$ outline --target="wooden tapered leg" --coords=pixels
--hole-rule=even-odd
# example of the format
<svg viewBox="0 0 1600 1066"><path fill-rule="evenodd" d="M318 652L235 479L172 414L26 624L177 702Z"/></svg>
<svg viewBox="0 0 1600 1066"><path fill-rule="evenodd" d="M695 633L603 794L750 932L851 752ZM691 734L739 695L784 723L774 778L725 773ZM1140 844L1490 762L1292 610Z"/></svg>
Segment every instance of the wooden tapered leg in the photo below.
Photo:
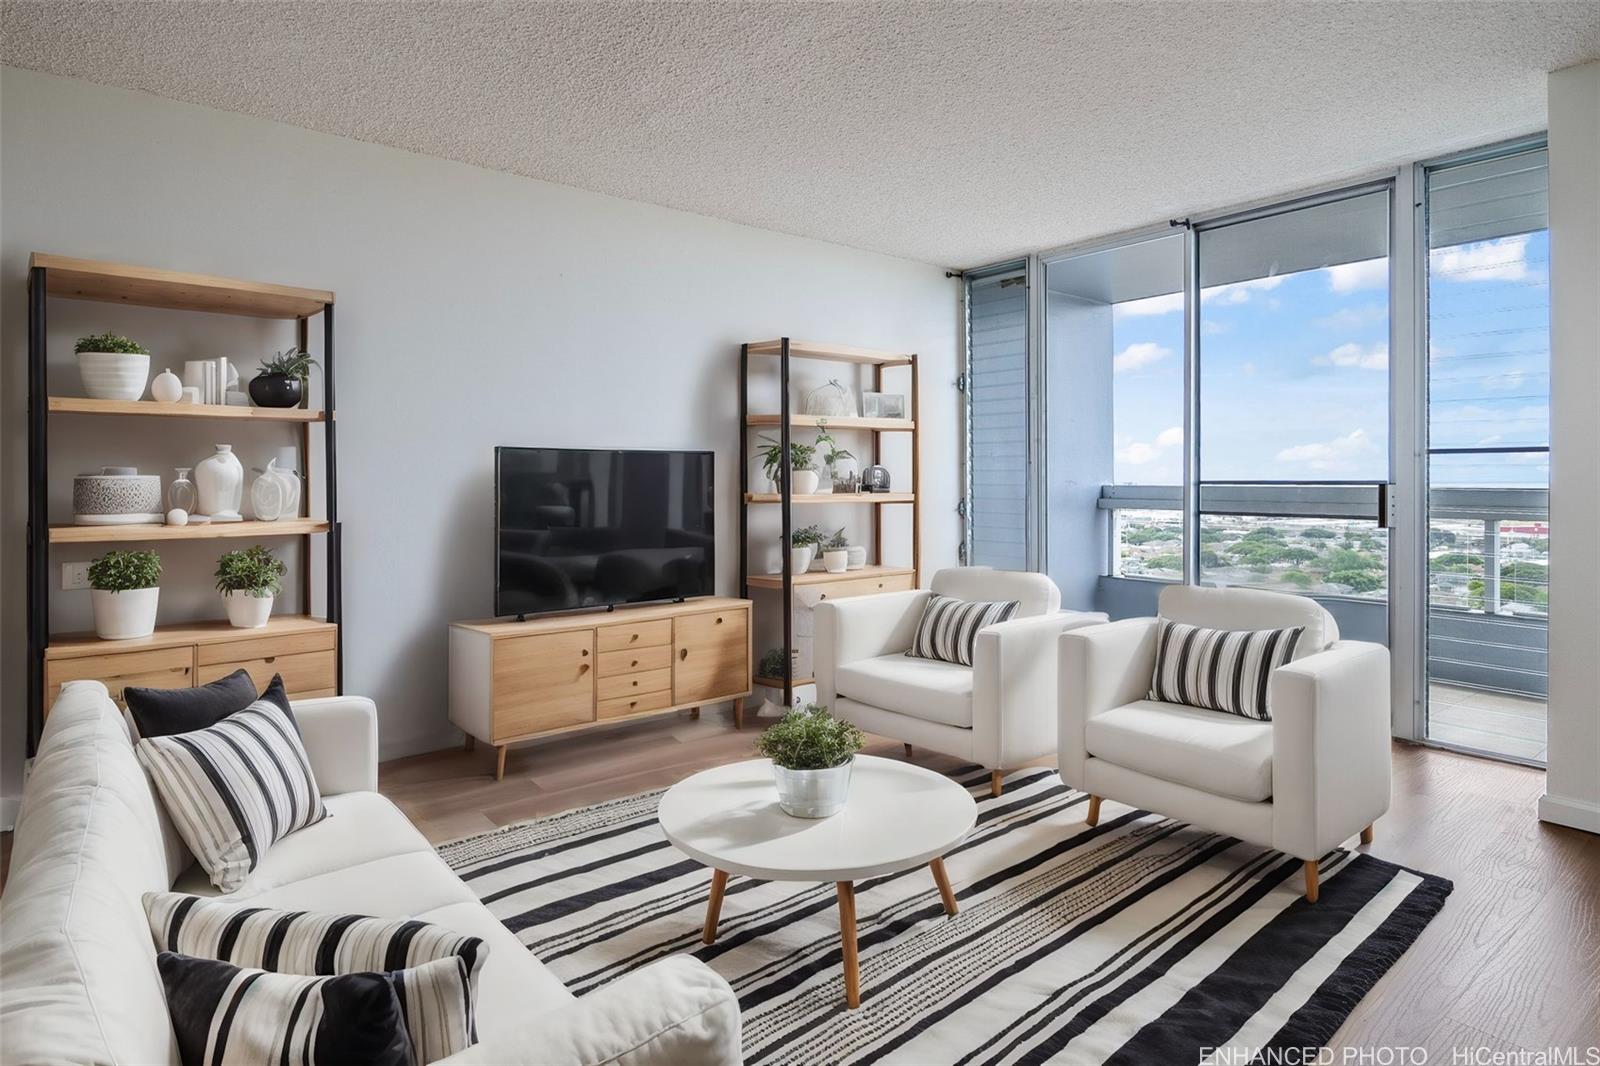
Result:
<svg viewBox="0 0 1600 1066"><path fill-rule="evenodd" d="M1374 826L1370 824L1362 830L1360 836L1360 842L1364 845L1369 845L1373 843L1374 837Z"/></svg>
<svg viewBox="0 0 1600 1066"><path fill-rule="evenodd" d="M904 743L904 749L905 755L908 759L913 757L914 755L913 745L909 743Z"/></svg>
<svg viewBox="0 0 1600 1066"><path fill-rule="evenodd" d="M700 707L695 707L690 709L690 719L698 719L700 716Z"/></svg>
<svg viewBox="0 0 1600 1066"><path fill-rule="evenodd" d="M743 726L744 704L742 699L734 700L733 711L734 722L736 730L742 730Z"/></svg>
<svg viewBox="0 0 1600 1066"><path fill-rule="evenodd" d="M469 753L475 750L475 737L470 734L466 734L464 741L464 750Z"/></svg>
<svg viewBox="0 0 1600 1066"><path fill-rule="evenodd" d="M953 916L958 913L956 898L951 888L941 856L930 860L929 866L941 896L947 914Z"/></svg>
<svg viewBox="0 0 1600 1066"><path fill-rule="evenodd" d="M1319 895L1319 877L1318 870L1319 864L1317 860L1305 860L1304 865L1305 887L1305 898L1308 903L1317 903Z"/></svg>
<svg viewBox="0 0 1600 1066"><path fill-rule="evenodd" d="M860 991L857 946L855 900L853 882L839 880L836 884L839 907L844 980L847 1006L853 1009L860 1006Z"/></svg>
<svg viewBox="0 0 1600 1066"><path fill-rule="evenodd" d="M713 869L711 885L702 939L704 943L709 945L715 942L721 907L728 875L724 870Z"/></svg>
<svg viewBox="0 0 1600 1066"><path fill-rule="evenodd" d="M1097 825L1100 815L1101 801L1101 797L1094 795L1089 795L1088 811L1085 820L1086 824L1092 827Z"/></svg>
<svg viewBox="0 0 1600 1066"><path fill-rule="evenodd" d="M506 760L508 749L508 745L501 745L497 747L497 755L496 778L497 782L504 779Z"/></svg>
<svg viewBox="0 0 1600 1066"><path fill-rule="evenodd" d="M1000 770L993 770L991 773L991 796L997 798L1002 795L1004 783L1004 772Z"/></svg>

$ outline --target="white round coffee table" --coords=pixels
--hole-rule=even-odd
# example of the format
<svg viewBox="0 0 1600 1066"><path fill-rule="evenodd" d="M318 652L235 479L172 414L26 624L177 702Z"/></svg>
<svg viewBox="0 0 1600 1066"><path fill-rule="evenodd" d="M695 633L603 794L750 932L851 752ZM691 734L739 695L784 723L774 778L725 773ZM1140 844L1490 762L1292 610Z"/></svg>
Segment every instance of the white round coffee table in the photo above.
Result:
<svg viewBox="0 0 1600 1066"><path fill-rule="evenodd" d="M703 938L708 945L715 940L721 903L729 873L760 880L836 882L838 897L847 1006L859 1007L859 975L856 945L854 881L928 863L948 914L958 910L941 857L965 838L976 822L976 804L967 789L938 773L911 764L870 756L857 756L845 809L825 819L806 819L785 814L779 807L770 760L760 758L701 771L668 789L659 802L658 820L669 842L713 871Z"/></svg>

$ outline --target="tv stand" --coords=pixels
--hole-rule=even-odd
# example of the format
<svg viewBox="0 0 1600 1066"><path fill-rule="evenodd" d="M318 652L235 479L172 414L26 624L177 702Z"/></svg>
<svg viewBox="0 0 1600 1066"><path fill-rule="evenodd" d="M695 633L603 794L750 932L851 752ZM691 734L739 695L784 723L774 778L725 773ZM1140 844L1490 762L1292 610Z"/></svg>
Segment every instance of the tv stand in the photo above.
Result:
<svg viewBox="0 0 1600 1066"><path fill-rule="evenodd" d="M468 734L468 748L478 739L497 748L496 779L502 779L510 744L685 710L695 713L704 705L732 700L736 727L742 728L743 699L751 692L752 664L749 600L707 597L598 613L452 623L449 634L451 721Z"/></svg>

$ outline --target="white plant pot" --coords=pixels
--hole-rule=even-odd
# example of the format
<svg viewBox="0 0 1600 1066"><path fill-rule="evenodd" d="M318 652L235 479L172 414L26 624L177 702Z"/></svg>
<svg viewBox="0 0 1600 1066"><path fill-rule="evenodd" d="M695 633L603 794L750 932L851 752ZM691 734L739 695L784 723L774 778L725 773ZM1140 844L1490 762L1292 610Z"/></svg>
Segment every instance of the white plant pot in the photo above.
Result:
<svg viewBox="0 0 1600 1066"><path fill-rule="evenodd" d="M269 620L275 597L270 594L263 596L254 596L242 591L228 591L222 595L228 619L231 625L237 628L260 628L265 626Z"/></svg>
<svg viewBox="0 0 1600 1066"><path fill-rule="evenodd" d="M791 547L791 574L797 574L805 573L810 567L814 549L810 544L802 547Z"/></svg>
<svg viewBox="0 0 1600 1066"><path fill-rule="evenodd" d="M841 573L847 571L849 554L847 549L831 549L823 552L823 561L826 572L831 573Z"/></svg>
<svg viewBox="0 0 1600 1066"><path fill-rule="evenodd" d="M848 560L847 570L860 570L866 566L867 552L865 545L852 545L847 548Z"/></svg>
<svg viewBox="0 0 1600 1066"><path fill-rule="evenodd" d="M810 495L818 492L819 476L816 470L801 470L797 469L791 471L793 482L793 490L796 495Z"/></svg>
<svg viewBox="0 0 1600 1066"><path fill-rule="evenodd" d="M149 354L96 352L77 352L77 360L85 390L90 398L113 400L139 400L143 395L148 378L150 358Z"/></svg>
<svg viewBox="0 0 1600 1066"><path fill-rule="evenodd" d="M91 590L91 600L96 634L100 639L115 640L132 639L150 636L155 626L159 594L159 587L119 591Z"/></svg>

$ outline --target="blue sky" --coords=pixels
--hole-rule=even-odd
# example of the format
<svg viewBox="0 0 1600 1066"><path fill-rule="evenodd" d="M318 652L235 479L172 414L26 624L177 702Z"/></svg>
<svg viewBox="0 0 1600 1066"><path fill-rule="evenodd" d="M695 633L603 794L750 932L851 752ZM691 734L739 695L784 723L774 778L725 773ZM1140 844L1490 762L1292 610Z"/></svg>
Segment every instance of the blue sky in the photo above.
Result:
<svg viewBox="0 0 1600 1066"><path fill-rule="evenodd" d="M1208 479L1380 480L1388 475L1388 262L1377 259L1203 289L1201 317L1202 476ZM1541 232L1434 250L1430 265L1431 436L1434 447L1548 443L1548 234ZM1117 305L1114 313L1116 482L1177 485L1182 453L1182 299L1176 294ZM1544 456L1499 455L1435 458L1434 484L1543 485L1549 473Z"/></svg>

